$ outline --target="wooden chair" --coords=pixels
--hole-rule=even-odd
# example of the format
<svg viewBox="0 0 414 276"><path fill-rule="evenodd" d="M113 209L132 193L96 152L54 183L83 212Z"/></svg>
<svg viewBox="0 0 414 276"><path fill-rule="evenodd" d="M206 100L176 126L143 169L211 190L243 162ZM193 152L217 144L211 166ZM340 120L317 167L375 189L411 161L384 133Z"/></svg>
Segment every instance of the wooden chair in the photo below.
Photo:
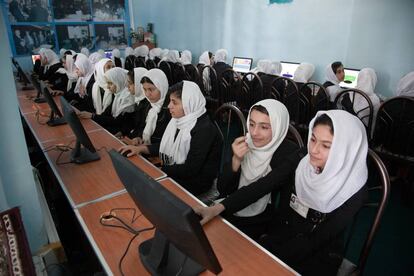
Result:
<svg viewBox="0 0 414 276"><path fill-rule="evenodd" d="M344 257L343 261L337 273L338 276L349 275L362 275L364 271L370 251L374 241L375 235L378 229L387 203L390 192L390 181L388 173L384 164L377 154L372 150L369 149L367 161L369 175L367 183L370 195L369 203L368 201L357 215L350 229L349 234L346 240L345 249L345 253L346 253L354 235L355 229L358 223L358 219L364 211L368 208L375 208L375 214L359 254L359 255L356 265Z"/></svg>

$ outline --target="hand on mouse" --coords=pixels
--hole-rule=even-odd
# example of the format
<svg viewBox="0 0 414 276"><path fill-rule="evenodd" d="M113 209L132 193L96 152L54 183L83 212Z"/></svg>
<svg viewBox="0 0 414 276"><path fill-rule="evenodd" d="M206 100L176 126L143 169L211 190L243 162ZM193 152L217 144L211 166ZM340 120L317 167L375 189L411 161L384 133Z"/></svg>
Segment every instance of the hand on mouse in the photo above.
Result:
<svg viewBox="0 0 414 276"><path fill-rule="evenodd" d="M130 157L131 157L137 154L143 154L141 153L149 154L149 151L147 146L139 145L141 146L125 145L127 146L123 146L118 150L121 154L125 154L126 152L130 152L125 156Z"/></svg>

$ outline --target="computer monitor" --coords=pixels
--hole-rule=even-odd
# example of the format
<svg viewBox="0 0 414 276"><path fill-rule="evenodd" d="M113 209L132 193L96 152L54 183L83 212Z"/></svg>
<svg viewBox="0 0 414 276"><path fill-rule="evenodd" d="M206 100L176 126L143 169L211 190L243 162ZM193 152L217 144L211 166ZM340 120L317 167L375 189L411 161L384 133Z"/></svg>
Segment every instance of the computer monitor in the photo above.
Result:
<svg viewBox="0 0 414 276"><path fill-rule="evenodd" d="M360 71L359 69L344 68L345 75L344 80L342 83L341 81L339 85L344 88L355 88L357 83L358 77L358 75Z"/></svg>
<svg viewBox="0 0 414 276"><path fill-rule="evenodd" d="M71 154L71 162L78 164L81 164L90 162L100 160L100 157L88 136L80 121L73 108L66 100L63 96L60 97L61 104L65 120L68 123L76 137L76 145Z"/></svg>
<svg viewBox="0 0 414 276"><path fill-rule="evenodd" d="M49 87L48 88L42 80L40 83L40 91L41 89L43 95L51 110L49 120L47 123L50 126L56 126L64 124L66 124L66 122L56 103L53 98L53 97L50 92Z"/></svg>
<svg viewBox="0 0 414 276"><path fill-rule="evenodd" d="M178 198L158 182L153 179L127 159L113 149L109 153L115 169L120 179L142 214L153 224L156 229L154 237L140 244L139 249L139 253L141 261L147 271L153 275L197 275L206 269L216 274L218 274L222 269L214 252L207 238L199 221L199 217L195 214L191 207Z"/></svg>
<svg viewBox="0 0 414 276"><path fill-rule="evenodd" d="M23 87L20 89L25 90L32 90L33 88L34 87L30 86L31 83L29 79L26 74L20 66L18 62L12 57L12 62L17 70L17 75L19 79L19 81L23 83Z"/></svg>
<svg viewBox="0 0 414 276"><path fill-rule="evenodd" d="M40 60L41 59L40 55L32 55L31 58L32 56L32 60L33 66L35 64L36 60Z"/></svg>
<svg viewBox="0 0 414 276"><path fill-rule="evenodd" d="M111 59L112 59L112 51L105 51L105 57Z"/></svg>
<svg viewBox="0 0 414 276"><path fill-rule="evenodd" d="M294 74L296 70L300 64L301 63L294 62L290 62L282 61L281 64L282 68L281 75L283 77L285 77L293 79Z"/></svg>
<svg viewBox="0 0 414 276"><path fill-rule="evenodd" d="M234 71L241 73L247 73L251 70L252 62L253 64L253 59L251 58L238 57L234 57L233 60L232 67Z"/></svg>

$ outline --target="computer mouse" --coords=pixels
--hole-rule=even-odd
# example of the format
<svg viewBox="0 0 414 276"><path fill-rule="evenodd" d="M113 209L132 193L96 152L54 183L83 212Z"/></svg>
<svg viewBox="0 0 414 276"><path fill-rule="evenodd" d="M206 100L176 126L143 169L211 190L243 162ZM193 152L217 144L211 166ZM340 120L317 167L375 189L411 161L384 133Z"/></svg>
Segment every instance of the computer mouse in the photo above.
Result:
<svg viewBox="0 0 414 276"><path fill-rule="evenodd" d="M128 157L128 154L131 153L131 150L126 150L125 152L121 153L124 157Z"/></svg>

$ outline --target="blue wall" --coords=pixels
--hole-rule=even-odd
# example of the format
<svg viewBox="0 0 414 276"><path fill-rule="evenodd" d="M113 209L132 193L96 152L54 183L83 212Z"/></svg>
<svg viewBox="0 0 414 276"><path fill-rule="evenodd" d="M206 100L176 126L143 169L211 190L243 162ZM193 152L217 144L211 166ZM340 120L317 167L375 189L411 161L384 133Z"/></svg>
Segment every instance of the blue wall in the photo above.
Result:
<svg viewBox="0 0 414 276"><path fill-rule="evenodd" d="M376 92L390 97L401 76L414 69L414 15L414 1L410 0L389 1L385 0L296 0L288 4L270 4L267 0L139 0L133 2L133 19L136 26L145 26L149 22L153 23L160 47L182 50L188 48L193 52L193 62L197 62L201 52L207 49L214 51L219 48L228 48L230 57L237 55L254 57L256 61L263 58L292 61L307 61L316 65L315 80L323 83L326 64L339 59L348 67L354 68L373 67L377 72L379 80Z"/></svg>

